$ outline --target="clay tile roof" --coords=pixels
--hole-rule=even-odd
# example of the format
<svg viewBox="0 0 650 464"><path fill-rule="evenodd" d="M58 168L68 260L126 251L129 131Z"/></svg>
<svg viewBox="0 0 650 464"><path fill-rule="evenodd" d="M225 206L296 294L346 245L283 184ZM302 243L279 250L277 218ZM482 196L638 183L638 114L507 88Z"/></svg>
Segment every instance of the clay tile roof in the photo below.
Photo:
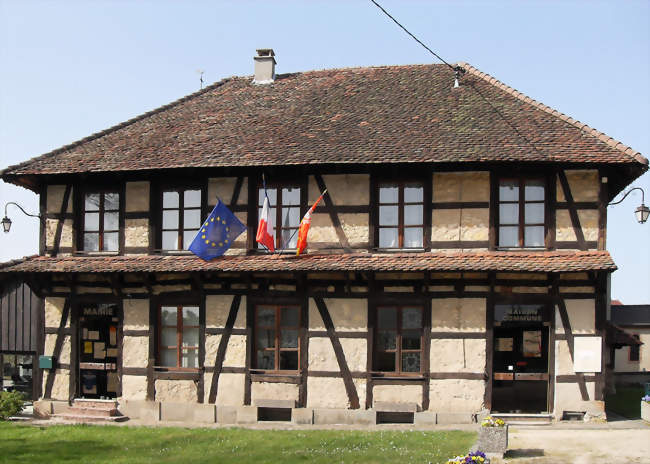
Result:
<svg viewBox="0 0 650 464"><path fill-rule="evenodd" d="M337 271L415 272L430 271L578 272L599 270L613 271L617 268L607 251L551 251L529 252L520 251L470 252L450 252L379 254L358 253L346 254L308 254L303 256L281 255L226 256L206 262L192 255L162 255L31 257L0 265L0 273L65 273L188 272L215 271L228 272L304 272Z"/></svg>
<svg viewBox="0 0 650 464"><path fill-rule="evenodd" d="M649 162L633 149L526 96L467 64L461 63L468 71L461 79L460 88L453 89L453 70L438 64L337 69L278 75L274 84L254 85L250 76L225 79L202 90L101 132L4 170L1 174L5 180L16 181L19 176L90 172L152 170L165 168L366 163L471 162L501 161L510 162L568 162L625 165L634 167L640 176Z"/></svg>

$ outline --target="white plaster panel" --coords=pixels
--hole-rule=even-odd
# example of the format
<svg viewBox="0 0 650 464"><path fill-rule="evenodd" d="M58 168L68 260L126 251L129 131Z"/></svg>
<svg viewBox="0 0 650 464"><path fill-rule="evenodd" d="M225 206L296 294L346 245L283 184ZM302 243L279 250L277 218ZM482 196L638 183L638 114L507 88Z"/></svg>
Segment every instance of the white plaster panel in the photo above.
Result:
<svg viewBox="0 0 650 464"><path fill-rule="evenodd" d="M147 378L144 376L140 376L122 375L122 394L121 398L127 400L146 400L147 392Z"/></svg>
<svg viewBox="0 0 650 464"><path fill-rule="evenodd" d="M60 213L63 201L63 199L66 187L65 185L48 185L47 188L46 211L49 213ZM71 189L70 195L67 208L67 212L72 214L73 210L73 202L72 200L74 192L74 189Z"/></svg>
<svg viewBox="0 0 650 464"><path fill-rule="evenodd" d="M64 219L62 229L61 227L60 247L73 247L73 221L70 219ZM59 220L55 219L46 219L46 245L50 248L54 246L54 241Z"/></svg>
<svg viewBox="0 0 650 464"><path fill-rule="evenodd" d="M56 361L63 364L69 364L70 362L71 341L70 336L65 335L59 356ZM45 355L52 356L54 353L54 349L56 342L57 334L45 334L45 342L44 351Z"/></svg>
<svg viewBox="0 0 650 464"><path fill-rule="evenodd" d="M205 366L214 366L215 364L216 356L221 338L221 335L205 335Z"/></svg>
<svg viewBox="0 0 650 464"><path fill-rule="evenodd" d="M573 367L573 363L570 352L567 340L556 340L555 345L555 365L556 375L571 375L575 374Z"/></svg>
<svg viewBox="0 0 650 464"><path fill-rule="evenodd" d="M441 209L433 211L432 216L431 241L453 241L460 240L461 229L460 225L461 219L461 209Z"/></svg>
<svg viewBox="0 0 650 464"><path fill-rule="evenodd" d="M461 186L460 200L464 202L474 202L489 201L490 195L490 189L489 172L464 172L459 174Z"/></svg>
<svg viewBox="0 0 650 464"><path fill-rule="evenodd" d="M244 367L246 363L246 335L231 335L228 341L224 362L224 367Z"/></svg>
<svg viewBox="0 0 650 464"><path fill-rule="evenodd" d="M122 362L124 367L147 367L148 363L149 349L148 337L139 337L123 336L123 347L122 352L123 360Z"/></svg>
<svg viewBox="0 0 650 464"><path fill-rule="evenodd" d="M433 175L433 202L456 202L461 200L461 189L462 191L460 173L435 172Z"/></svg>
<svg viewBox="0 0 650 464"><path fill-rule="evenodd" d="M197 403L197 387L195 381L191 380L163 380L159 379L155 381L155 400L161 402L165 401L169 402L188 403Z"/></svg>
<svg viewBox="0 0 650 464"><path fill-rule="evenodd" d="M565 302L571 328L573 334L595 334L595 299L566 299ZM564 329L560 315L559 310L556 305L555 313L556 319L556 333L564 333Z"/></svg>
<svg viewBox="0 0 650 464"><path fill-rule="evenodd" d="M217 406L221 405L236 406L243 405L245 376L244 374L226 373L221 373L219 378L216 402ZM209 388L205 390L207 395L209 392Z"/></svg>
<svg viewBox="0 0 650 464"><path fill-rule="evenodd" d="M149 243L149 227L147 219L125 219L124 237L125 241L125 247L148 247Z"/></svg>
<svg viewBox="0 0 650 464"><path fill-rule="evenodd" d="M483 401L485 389L485 382L481 380L446 379L438 380L432 379L430 383L430 401L429 410L437 412L474 413L484 409Z"/></svg>
<svg viewBox="0 0 650 464"><path fill-rule="evenodd" d="M485 241L489 240L489 209L485 208L483 209L462 209L460 221L461 225L460 240L469 241ZM439 213L436 210L434 214Z"/></svg>
<svg viewBox="0 0 650 464"><path fill-rule="evenodd" d="M486 302L485 298L464 298L459 300L460 308L460 331L483 332L486 330L485 324L486 320Z"/></svg>
<svg viewBox="0 0 650 464"><path fill-rule="evenodd" d="M232 302L234 296L228 295L208 295L206 298L206 327L225 327ZM246 328L246 298L244 295L241 299L237 315L234 326L234 328Z"/></svg>
<svg viewBox="0 0 650 464"><path fill-rule="evenodd" d="M597 170L564 170L574 201L578 202L589 201L598 201L599 197L599 178ZM561 182L558 177L556 185L557 191L557 202L566 202Z"/></svg>
<svg viewBox="0 0 650 464"><path fill-rule="evenodd" d="M125 189L126 196L125 197L125 211L130 212L142 212L149 211L149 203L150 199L149 192L150 185L148 181L140 181L136 182L126 182Z"/></svg>
<svg viewBox="0 0 650 464"><path fill-rule="evenodd" d="M373 387L373 403L381 402L400 403L417 403L420 410L422 409L423 386L419 385L377 385Z"/></svg>
<svg viewBox="0 0 650 464"><path fill-rule="evenodd" d="M430 366L431 372L466 372L483 373L485 369L485 353L486 345L485 340L479 339L432 339L430 353Z"/></svg>
<svg viewBox="0 0 650 464"><path fill-rule="evenodd" d="M308 377L308 384L307 407L314 408L349 408L350 404L343 380L342 378L330 378ZM360 405L365 404L365 379L353 379L354 384L359 398Z"/></svg>
<svg viewBox="0 0 650 464"><path fill-rule="evenodd" d="M363 299L345 299L325 298L324 301L334 325L335 330L340 331L367 331L367 300ZM309 302L309 326L310 330L326 330L323 322L314 300L310 297Z"/></svg>
<svg viewBox="0 0 650 464"><path fill-rule="evenodd" d="M595 382L586 382L586 387L590 401L583 401L579 386L577 382L573 382L571 383L555 383L555 407L554 409L556 417L561 417L563 411L585 411L591 408L590 403L597 403L594 401L595 395Z"/></svg>
<svg viewBox="0 0 650 464"><path fill-rule="evenodd" d="M57 297L45 297L45 327L58 328L60 324L62 315L63 309L65 305L65 298ZM69 316L66 322L66 327L69 327Z"/></svg>
<svg viewBox="0 0 650 464"><path fill-rule="evenodd" d="M145 330L149 329L149 299L123 299L123 309L124 313L123 328L125 330Z"/></svg>
<svg viewBox="0 0 650 464"><path fill-rule="evenodd" d="M330 196L335 205L365 205L369 204L369 199L370 177L368 174L334 174L332 175L323 175L323 180L327 187ZM313 176L309 176L308 204L313 204L321 193Z"/></svg>
<svg viewBox="0 0 650 464"><path fill-rule="evenodd" d="M69 389L70 377L68 371L58 370L57 369L56 374L53 384L52 383L51 399L58 400L62 400L67 401L69 396ZM43 386L42 390L44 393L45 389L47 380L47 375L43 375Z"/></svg>
<svg viewBox="0 0 650 464"><path fill-rule="evenodd" d="M298 385L293 384L258 382L252 382L251 387L251 396L252 404L255 405L255 400L281 400L298 401Z"/></svg>

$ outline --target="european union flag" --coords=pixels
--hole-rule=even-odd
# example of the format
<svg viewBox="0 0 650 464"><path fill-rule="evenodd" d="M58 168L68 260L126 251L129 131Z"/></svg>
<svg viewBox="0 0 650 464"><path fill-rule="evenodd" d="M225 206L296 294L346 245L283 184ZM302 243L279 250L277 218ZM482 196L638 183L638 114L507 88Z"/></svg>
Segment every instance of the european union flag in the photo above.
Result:
<svg viewBox="0 0 650 464"><path fill-rule="evenodd" d="M207 261L222 255L228 250L234 241L240 234L246 230L246 226L223 204L220 199L217 199L217 204L202 225L201 228L189 246L189 250L202 259Z"/></svg>

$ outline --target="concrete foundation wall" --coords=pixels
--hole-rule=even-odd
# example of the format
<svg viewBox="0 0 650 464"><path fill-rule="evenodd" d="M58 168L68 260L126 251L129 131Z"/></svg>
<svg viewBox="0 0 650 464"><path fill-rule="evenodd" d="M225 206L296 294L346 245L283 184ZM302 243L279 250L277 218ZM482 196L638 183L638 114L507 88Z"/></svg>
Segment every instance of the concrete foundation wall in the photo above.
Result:
<svg viewBox="0 0 650 464"><path fill-rule="evenodd" d="M253 382L251 386L251 397L252 405L255 405L257 401L264 400L284 400L296 402L298 401L298 385L291 384L260 382Z"/></svg>
<svg viewBox="0 0 650 464"><path fill-rule="evenodd" d="M373 387L373 405L379 402L396 403L416 403L419 411L422 410L422 385L377 385Z"/></svg>
<svg viewBox="0 0 650 464"><path fill-rule="evenodd" d="M437 331L441 332L450 331L454 332L458 331L481 332L485 332L486 310L486 300L483 298L448 298L444 299L432 299L432 331Z"/></svg>

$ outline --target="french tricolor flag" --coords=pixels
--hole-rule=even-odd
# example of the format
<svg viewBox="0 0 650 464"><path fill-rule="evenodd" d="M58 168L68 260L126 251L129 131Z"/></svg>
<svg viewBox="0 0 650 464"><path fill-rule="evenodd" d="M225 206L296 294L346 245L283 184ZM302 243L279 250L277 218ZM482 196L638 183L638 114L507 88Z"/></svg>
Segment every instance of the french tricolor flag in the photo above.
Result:
<svg viewBox="0 0 650 464"><path fill-rule="evenodd" d="M273 253L275 250L273 232L273 225L271 222L268 196L265 195L262 212L260 218L256 237L256 241L264 246Z"/></svg>

